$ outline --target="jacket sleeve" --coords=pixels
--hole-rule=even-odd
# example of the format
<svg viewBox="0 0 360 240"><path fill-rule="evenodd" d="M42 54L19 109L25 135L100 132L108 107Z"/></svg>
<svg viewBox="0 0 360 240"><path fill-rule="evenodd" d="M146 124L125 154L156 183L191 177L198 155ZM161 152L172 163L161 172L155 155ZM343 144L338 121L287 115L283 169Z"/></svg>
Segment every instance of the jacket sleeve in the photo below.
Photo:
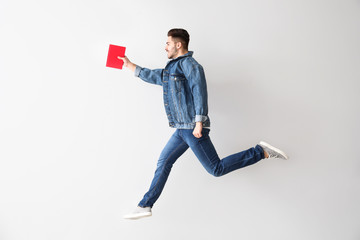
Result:
<svg viewBox="0 0 360 240"><path fill-rule="evenodd" d="M163 69L157 69L151 70L147 68L143 68L137 65L136 64L135 75L137 77L138 77L144 81L152 84L161 85L162 87L162 79Z"/></svg>
<svg viewBox="0 0 360 240"><path fill-rule="evenodd" d="M184 67L184 72L187 80L189 84L193 97L196 116L195 114L195 122L203 122L207 120L208 119L207 114L208 116L208 101L207 86L204 72L203 67L199 64L189 63L193 65Z"/></svg>

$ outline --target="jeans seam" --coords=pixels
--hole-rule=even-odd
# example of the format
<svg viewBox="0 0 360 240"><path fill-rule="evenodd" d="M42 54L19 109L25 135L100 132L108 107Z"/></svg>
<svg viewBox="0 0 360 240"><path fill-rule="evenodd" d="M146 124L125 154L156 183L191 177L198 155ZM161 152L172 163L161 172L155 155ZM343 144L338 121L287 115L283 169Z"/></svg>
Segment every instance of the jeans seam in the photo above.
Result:
<svg viewBox="0 0 360 240"><path fill-rule="evenodd" d="M176 151L177 150L184 144L187 144L183 141L181 145L180 145L176 148L174 150L165 161L165 162L161 170L161 173L157 181L154 186L153 190L149 193L149 196L151 196L153 192L157 189L158 184L160 180L160 177L163 172L163 170L165 167L170 158ZM148 202L149 198L148 200L145 202Z"/></svg>
<svg viewBox="0 0 360 240"><path fill-rule="evenodd" d="M206 152L201 143L200 141L199 144L201 148L201 149L209 162L211 163L211 167L213 168L213 164L214 165L208 156Z"/></svg>

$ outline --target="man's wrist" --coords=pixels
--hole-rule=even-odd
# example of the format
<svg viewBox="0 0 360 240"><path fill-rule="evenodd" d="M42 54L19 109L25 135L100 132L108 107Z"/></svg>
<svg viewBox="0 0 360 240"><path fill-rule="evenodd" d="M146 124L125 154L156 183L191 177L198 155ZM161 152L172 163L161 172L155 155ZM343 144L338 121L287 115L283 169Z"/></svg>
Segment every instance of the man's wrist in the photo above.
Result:
<svg viewBox="0 0 360 240"><path fill-rule="evenodd" d="M134 72L135 72L136 68L136 64L135 64L131 62L129 62L127 66L128 68L129 69Z"/></svg>

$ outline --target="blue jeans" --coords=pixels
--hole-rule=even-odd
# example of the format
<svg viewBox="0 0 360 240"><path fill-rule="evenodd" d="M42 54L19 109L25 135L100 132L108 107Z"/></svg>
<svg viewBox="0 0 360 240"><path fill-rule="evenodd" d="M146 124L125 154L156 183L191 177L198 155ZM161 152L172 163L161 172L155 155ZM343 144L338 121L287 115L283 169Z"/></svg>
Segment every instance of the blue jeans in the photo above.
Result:
<svg viewBox="0 0 360 240"><path fill-rule="evenodd" d="M194 129L177 129L172 136L161 153L157 164L157 168L153 179L150 188L138 205L142 207L152 207L160 195L164 187L173 165L178 158L190 147L205 169L211 174L217 177L224 175L234 170L248 166L255 163L264 158L264 152L261 146L257 145L247 150L233 154L220 160L220 159L210 139L209 133L211 129L203 128L202 131L202 137L196 138L192 133Z"/></svg>

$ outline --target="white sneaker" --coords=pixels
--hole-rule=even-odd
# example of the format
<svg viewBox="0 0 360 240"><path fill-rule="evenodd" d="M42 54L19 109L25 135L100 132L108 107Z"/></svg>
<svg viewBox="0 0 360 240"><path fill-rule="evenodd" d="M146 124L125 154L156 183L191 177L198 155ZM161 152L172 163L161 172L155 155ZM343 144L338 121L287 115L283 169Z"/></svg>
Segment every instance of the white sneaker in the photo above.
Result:
<svg viewBox="0 0 360 240"><path fill-rule="evenodd" d="M261 141L259 144L263 149L263 150L267 152L269 156L268 158L277 158L286 159L286 161L289 157L282 151L265 142Z"/></svg>
<svg viewBox="0 0 360 240"><path fill-rule="evenodd" d="M148 217L152 216L152 214L151 207L144 207L137 206L137 208L131 213L123 216L123 218L128 219L133 219L131 220L139 219L144 217Z"/></svg>

